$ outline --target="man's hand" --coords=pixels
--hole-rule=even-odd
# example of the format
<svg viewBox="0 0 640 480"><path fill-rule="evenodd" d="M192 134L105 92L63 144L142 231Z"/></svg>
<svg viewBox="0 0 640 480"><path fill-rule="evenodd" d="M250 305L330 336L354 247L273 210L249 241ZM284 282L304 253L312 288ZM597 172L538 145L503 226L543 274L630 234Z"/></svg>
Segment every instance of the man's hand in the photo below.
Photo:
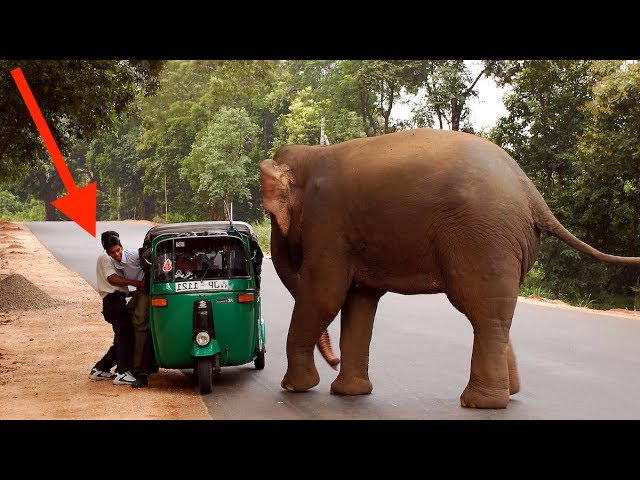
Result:
<svg viewBox="0 0 640 480"><path fill-rule="evenodd" d="M127 279L121 276L114 274L111 275L106 278L112 285L125 286L132 286L138 288L144 288L144 280L139 280Z"/></svg>

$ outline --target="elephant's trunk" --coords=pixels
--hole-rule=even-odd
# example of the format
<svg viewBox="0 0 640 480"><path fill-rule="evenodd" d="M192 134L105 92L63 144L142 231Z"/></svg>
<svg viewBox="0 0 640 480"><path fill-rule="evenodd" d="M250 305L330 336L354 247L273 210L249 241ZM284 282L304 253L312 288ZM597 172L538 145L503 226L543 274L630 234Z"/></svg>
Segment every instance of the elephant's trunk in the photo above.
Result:
<svg viewBox="0 0 640 480"><path fill-rule="evenodd" d="M340 358L335 355L332 348L329 335L327 329L322 334L317 343L318 348L323 357L331 367L335 370L337 370L337 366L340 362Z"/></svg>

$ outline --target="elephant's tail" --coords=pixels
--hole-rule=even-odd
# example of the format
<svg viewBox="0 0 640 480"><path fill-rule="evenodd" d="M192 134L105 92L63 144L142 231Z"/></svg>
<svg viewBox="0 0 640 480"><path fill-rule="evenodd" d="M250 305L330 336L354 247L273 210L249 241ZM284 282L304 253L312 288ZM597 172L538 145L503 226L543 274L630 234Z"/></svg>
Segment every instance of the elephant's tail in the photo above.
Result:
<svg viewBox="0 0 640 480"><path fill-rule="evenodd" d="M317 343L318 348L323 357L331 367L335 370L337 370L337 366L340 362L340 358L335 355L331 346L329 334L326 329L322 334L320 338Z"/></svg>
<svg viewBox="0 0 640 480"><path fill-rule="evenodd" d="M605 262L610 263L630 265L640 265L640 257L626 257L607 254L600 251L579 239L566 229L553 214L540 194L536 189L537 196L533 200L536 205L534 208L534 221L539 230L544 233L558 238L573 248L595 259Z"/></svg>

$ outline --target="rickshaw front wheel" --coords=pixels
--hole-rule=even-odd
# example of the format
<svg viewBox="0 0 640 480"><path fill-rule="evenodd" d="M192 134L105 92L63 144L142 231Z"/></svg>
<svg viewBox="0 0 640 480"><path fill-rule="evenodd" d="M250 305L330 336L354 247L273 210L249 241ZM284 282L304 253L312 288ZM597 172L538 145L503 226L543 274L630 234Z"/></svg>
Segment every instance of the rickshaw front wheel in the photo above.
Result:
<svg viewBox="0 0 640 480"><path fill-rule="evenodd" d="M211 393L213 384L213 362L212 357L198 357L196 366L199 388L201 394L207 394Z"/></svg>
<svg viewBox="0 0 640 480"><path fill-rule="evenodd" d="M261 349L257 354L256 358L254 360L254 365L257 370L261 370L264 369L265 365L265 354L266 350L264 344Z"/></svg>

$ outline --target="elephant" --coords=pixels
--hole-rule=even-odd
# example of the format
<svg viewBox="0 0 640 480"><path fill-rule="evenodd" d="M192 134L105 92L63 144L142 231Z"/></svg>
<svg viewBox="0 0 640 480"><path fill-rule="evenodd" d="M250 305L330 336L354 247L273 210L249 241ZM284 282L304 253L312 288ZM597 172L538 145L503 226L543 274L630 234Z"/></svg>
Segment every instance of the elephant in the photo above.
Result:
<svg viewBox="0 0 640 480"><path fill-rule="evenodd" d="M280 387L295 392L308 390L320 383L312 352L319 338L340 312L340 368L329 393L341 395L370 394L374 388L369 378L369 351L375 314L380 299L387 291L405 295L445 293L450 303L468 319L474 331L469 380L460 397L461 407L505 409L511 396L521 389L515 354L509 334L520 287L539 254L541 233L556 237L578 251L602 262L640 265L640 258L606 255L574 236L560 223L530 179L507 152L489 140L465 132L420 128L371 137L354 139L328 146L288 145L280 147L272 158L260 162L262 203L271 220L271 256L276 273L295 300L286 342L287 368Z"/></svg>

